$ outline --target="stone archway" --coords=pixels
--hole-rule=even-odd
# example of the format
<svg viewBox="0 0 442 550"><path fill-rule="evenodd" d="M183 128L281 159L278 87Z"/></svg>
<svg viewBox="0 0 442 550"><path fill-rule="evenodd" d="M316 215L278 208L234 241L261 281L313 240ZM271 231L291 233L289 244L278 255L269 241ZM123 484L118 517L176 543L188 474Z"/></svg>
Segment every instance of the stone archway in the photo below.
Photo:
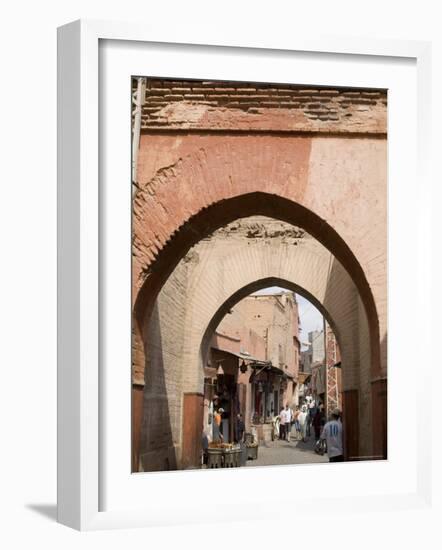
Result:
<svg viewBox="0 0 442 550"><path fill-rule="evenodd" d="M352 299L347 296L347 307L352 301L353 314L349 316L357 326L358 334L355 338L355 330L349 331L348 325L343 327L341 316L336 320L318 299L303 288L289 280L274 277L255 281L239 290L224 302L214 315L206 330L202 339L198 372L202 372L202 368L206 363L211 337L215 328L229 310L244 298L257 291L267 287L276 286L290 290L302 296L312 303L322 314L333 331L338 342L341 352L341 368L343 372L343 407L344 411L343 420L344 426L345 452L347 460L357 460L361 457L373 456L373 450L372 403L370 397L370 340L368 322L361 303L354 288L342 284L342 290L349 291L353 294ZM367 398L362 400L360 396L365 389Z"/></svg>
<svg viewBox="0 0 442 550"><path fill-rule="evenodd" d="M359 262L345 242L330 225L303 206L278 196L257 192L221 201L203 210L191 218L171 236L162 249L158 250L157 257L142 270L133 270L134 321L134 367L136 371L139 360L138 369L144 369L143 348L140 332L145 316L150 314L160 289L178 264L192 246L212 233L217 229L240 217L245 217L257 214L272 217L303 228L329 250L349 274L357 288L368 317L371 335L372 354L372 377L380 377L386 368L386 357L381 356L380 333L380 316L386 324L386 304L381 301L383 316L378 315L377 306L372 289ZM378 268L384 277L383 265Z"/></svg>
<svg viewBox="0 0 442 550"><path fill-rule="evenodd" d="M269 285L274 284L295 290L304 295L322 311L337 335L341 348L344 376L344 389L350 395L358 395L362 386L369 387L371 366L370 329L365 310L354 282L342 265L324 246L303 231L281 222L277 223L272 235L266 222L268 238L251 240L240 236L245 231L235 230L236 238L224 240L225 227L198 243L172 273L162 290L154 309L154 315L144 335L145 348L155 354L148 362L147 373L151 380L164 380L162 395L169 405L161 414L163 420L168 418L168 425L162 430L170 432L167 456L175 456L176 463L181 463L183 406L179 396L201 396L203 381L201 364L208 337L229 307L251 292ZM359 403L356 399L350 412L358 418L365 437L359 438L355 427L351 452L353 457L371 453L370 418L370 401ZM149 392L152 384L147 384L145 411L154 410L159 411L158 390ZM155 433L155 416L148 423L145 432ZM142 444L142 454L147 458L149 451L149 445ZM247 219L237 222L238 227L247 227ZM142 458L148 468L149 459Z"/></svg>

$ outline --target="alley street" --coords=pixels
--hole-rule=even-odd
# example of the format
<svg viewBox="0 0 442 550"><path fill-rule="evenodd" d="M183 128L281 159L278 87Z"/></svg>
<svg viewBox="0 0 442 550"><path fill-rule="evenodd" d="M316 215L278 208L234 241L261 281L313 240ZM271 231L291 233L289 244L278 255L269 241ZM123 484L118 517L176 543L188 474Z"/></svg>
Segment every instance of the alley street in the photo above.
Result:
<svg viewBox="0 0 442 550"><path fill-rule="evenodd" d="M248 460L246 466L251 467L256 466L294 464L315 463L321 463L328 462L328 458L326 454L322 456L315 453L314 448L315 439L311 435L307 442L297 441L292 440L291 442L277 440L272 442L267 442L260 445L258 449L258 458L255 460Z"/></svg>

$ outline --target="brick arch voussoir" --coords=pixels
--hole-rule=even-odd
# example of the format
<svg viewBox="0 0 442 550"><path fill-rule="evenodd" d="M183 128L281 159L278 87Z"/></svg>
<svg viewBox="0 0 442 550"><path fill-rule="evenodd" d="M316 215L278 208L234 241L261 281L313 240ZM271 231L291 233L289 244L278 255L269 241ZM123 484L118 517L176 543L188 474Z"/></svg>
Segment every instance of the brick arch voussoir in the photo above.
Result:
<svg viewBox="0 0 442 550"><path fill-rule="evenodd" d="M233 147L226 145L201 149L177 161L174 166L161 169L150 181L142 183L134 198L134 233L140 240L139 251L137 264L134 268L134 284L139 285L141 271L149 268L156 260L160 252L189 219L218 202L250 193L260 192L278 195L300 202L305 184L310 147L310 140L306 139L300 140L295 150L282 141L278 148L269 148L265 138L257 143L249 144L247 150L238 158Z"/></svg>

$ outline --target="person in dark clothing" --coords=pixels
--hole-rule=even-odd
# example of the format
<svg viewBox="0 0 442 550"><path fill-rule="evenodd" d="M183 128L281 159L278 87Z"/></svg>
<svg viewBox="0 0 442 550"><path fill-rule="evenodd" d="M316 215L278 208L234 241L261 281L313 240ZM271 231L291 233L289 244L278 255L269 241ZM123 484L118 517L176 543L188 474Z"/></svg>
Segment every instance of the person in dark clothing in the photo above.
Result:
<svg viewBox="0 0 442 550"><path fill-rule="evenodd" d="M236 423L236 441L239 443L243 442L245 429L245 425L244 422L242 418L242 414L239 413L237 416Z"/></svg>
<svg viewBox="0 0 442 550"><path fill-rule="evenodd" d="M208 452L209 442L208 437L205 431L203 429L202 436L202 463L203 465L207 465L208 461Z"/></svg>
<svg viewBox="0 0 442 550"><path fill-rule="evenodd" d="M320 438L321 431L323 426L325 422L325 416L321 407L318 407L315 414L313 418L312 424L314 428L315 435L315 439L317 442Z"/></svg>

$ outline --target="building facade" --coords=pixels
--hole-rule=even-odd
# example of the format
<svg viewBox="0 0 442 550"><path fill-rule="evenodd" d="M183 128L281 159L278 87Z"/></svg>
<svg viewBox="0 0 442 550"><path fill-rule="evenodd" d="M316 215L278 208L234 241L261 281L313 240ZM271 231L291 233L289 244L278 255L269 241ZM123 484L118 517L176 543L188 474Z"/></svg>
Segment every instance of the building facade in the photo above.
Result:
<svg viewBox="0 0 442 550"><path fill-rule="evenodd" d="M234 306L223 319L213 334L208 362L205 368L204 413L204 429L207 435L211 437L213 412L215 407L223 407L223 436L229 440L235 440L234 419L239 412L243 415L246 430L252 432L259 441L271 439L272 420L286 403L292 407L298 404L299 330L298 308L294 292L287 291L276 294L254 295L247 297Z"/></svg>

